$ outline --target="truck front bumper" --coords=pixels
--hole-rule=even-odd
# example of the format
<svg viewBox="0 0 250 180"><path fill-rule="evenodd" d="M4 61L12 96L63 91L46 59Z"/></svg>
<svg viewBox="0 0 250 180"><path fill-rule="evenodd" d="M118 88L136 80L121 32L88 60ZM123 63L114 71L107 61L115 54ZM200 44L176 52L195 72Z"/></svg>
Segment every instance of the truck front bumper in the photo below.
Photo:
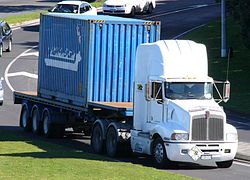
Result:
<svg viewBox="0 0 250 180"><path fill-rule="evenodd" d="M167 156L169 160L173 161L184 162L201 163L205 161L208 162L219 162L224 161L233 160L236 154L238 146L238 142L234 142L206 143L167 143L166 141L165 145Z"/></svg>

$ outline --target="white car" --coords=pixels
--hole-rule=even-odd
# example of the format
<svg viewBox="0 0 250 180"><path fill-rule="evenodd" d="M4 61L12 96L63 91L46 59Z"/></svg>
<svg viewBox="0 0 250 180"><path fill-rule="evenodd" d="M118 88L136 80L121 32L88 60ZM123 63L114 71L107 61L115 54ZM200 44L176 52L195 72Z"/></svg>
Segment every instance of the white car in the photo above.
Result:
<svg viewBox="0 0 250 180"><path fill-rule="evenodd" d="M56 6L49 10L49 12L58 13L72 13L76 14L93 15L97 15L97 9L89 4L88 2L82 1L61 1L63 2L59 2Z"/></svg>
<svg viewBox="0 0 250 180"><path fill-rule="evenodd" d="M2 84L3 78L1 78L0 81L0 106L4 105L3 104L3 100L4 92Z"/></svg>
<svg viewBox="0 0 250 180"><path fill-rule="evenodd" d="M145 12L149 14L151 14L153 10L156 6L155 0L108 0L104 2L103 7L103 12L104 14L117 15L129 15L132 17L134 17L136 13L141 13Z"/></svg>

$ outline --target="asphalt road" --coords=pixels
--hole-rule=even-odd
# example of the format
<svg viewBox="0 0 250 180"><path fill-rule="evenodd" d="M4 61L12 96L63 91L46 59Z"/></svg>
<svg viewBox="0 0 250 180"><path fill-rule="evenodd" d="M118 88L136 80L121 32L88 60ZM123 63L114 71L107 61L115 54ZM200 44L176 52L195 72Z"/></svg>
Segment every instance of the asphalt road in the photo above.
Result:
<svg viewBox="0 0 250 180"><path fill-rule="evenodd" d="M37 58L37 49L33 47L38 46L38 35L39 25L21 28L14 31L13 51L10 53L4 53L3 57L0 60L0 76L6 76L10 83L11 87L4 83L5 93L4 107L0 107L0 128L7 129L16 133L21 133L26 136L32 136L32 138L44 139L43 137L39 137L31 134L25 133L18 127L20 109L20 105L13 105L12 94L11 90L36 90ZM180 0L172 1L162 0L157 2L157 11L154 12L150 18L142 15L137 18L145 18L153 20L160 20L162 23L162 38L167 39L175 37L184 32L208 22L217 19L220 15L220 5L206 6L206 5L215 2L211 0L203 0L197 1L193 0ZM181 164L173 168L165 168L170 171L204 179L218 179L222 180L239 179L250 179L249 165L235 162L231 168L227 169L217 169L212 165L208 167L204 167L193 165ZM89 137L84 137L77 135L69 135L62 139L50 140L49 141L91 152L89 145ZM135 164L141 164L147 166L153 166L149 157L137 158L125 157L127 158L120 158L120 160L131 162ZM241 126L240 133L242 132L244 139L249 139L249 129ZM0 6L4 1L0 0ZM17 4L13 4L14 7Z"/></svg>
<svg viewBox="0 0 250 180"><path fill-rule="evenodd" d="M0 0L0 18L3 18L8 16L17 15L25 13L32 11L44 10L48 9L56 4L56 3L62 1L60 0Z"/></svg>

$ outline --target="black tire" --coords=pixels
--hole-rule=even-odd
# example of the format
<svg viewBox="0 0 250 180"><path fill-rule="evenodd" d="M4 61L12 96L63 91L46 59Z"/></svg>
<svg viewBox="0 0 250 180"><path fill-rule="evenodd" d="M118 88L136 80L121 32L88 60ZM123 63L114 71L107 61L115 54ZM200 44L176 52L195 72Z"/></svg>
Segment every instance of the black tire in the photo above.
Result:
<svg viewBox="0 0 250 180"><path fill-rule="evenodd" d="M135 7L132 7L131 12L129 16L131 17L135 17L136 11Z"/></svg>
<svg viewBox="0 0 250 180"><path fill-rule="evenodd" d="M119 147L118 144L118 137L116 129L114 127L110 127L107 132L106 143L106 149L108 156L113 157L117 156L119 151L118 148Z"/></svg>
<svg viewBox="0 0 250 180"><path fill-rule="evenodd" d="M161 169L165 167L166 167L166 166L169 161L167 157L165 146L163 140L159 137L155 139L153 143L153 157L154 163L156 167Z"/></svg>
<svg viewBox="0 0 250 180"><path fill-rule="evenodd" d="M43 125L42 128L44 136L48 138L52 138L53 136L53 132L54 130L51 122L50 115L48 111L45 111L43 115L42 121Z"/></svg>
<svg viewBox="0 0 250 180"><path fill-rule="evenodd" d="M40 119L40 116L39 111L36 107L32 113L32 132L35 134L39 134L37 135L41 134L42 130L42 123Z"/></svg>
<svg viewBox="0 0 250 180"><path fill-rule="evenodd" d="M29 111L27 107L28 106L22 106L22 108L20 118L20 127L21 127L26 131L28 132L31 131L31 126L32 124L31 119L29 115Z"/></svg>
<svg viewBox="0 0 250 180"><path fill-rule="evenodd" d="M233 160L228 160L230 161L216 162L218 168L228 168L232 166L233 162Z"/></svg>
<svg viewBox="0 0 250 180"><path fill-rule="evenodd" d="M8 48L6 50L7 52L11 52L12 50L12 40L10 39L8 43Z"/></svg>
<svg viewBox="0 0 250 180"><path fill-rule="evenodd" d="M0 57L2 57L3 53L3 46L4 45L0 44Z"/></svg>
<svg viewBox="0 0 250 180"><path fill-rule="evenodd" d="M95 125L92 131L91 140L91 145L95 153L96 153L100 154L104 152L104 141L102 129L100 125L98 124L96 125Z"/></svg>
<svg viewBox="0 0 250 180"><path fill-rule="evenodd" d="M148 14L152 14L153 10L153 7L152 3L150 3L147 11Z"/></svg>

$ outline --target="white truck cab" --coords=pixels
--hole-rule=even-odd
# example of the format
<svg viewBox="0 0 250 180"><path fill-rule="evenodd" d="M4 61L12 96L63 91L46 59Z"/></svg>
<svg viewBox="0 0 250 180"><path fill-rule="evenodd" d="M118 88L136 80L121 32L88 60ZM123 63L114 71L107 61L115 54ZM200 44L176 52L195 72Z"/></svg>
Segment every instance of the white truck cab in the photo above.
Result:
<svg viewBox="0 0 250 180"><path fill-rule="evenodd" d="M201 163L207 161L215 162L218 167L226 168L231 166L237 151L238 139L236 128L226 122L226 114L213 97L213 90L214 80L208 76L208 67L207 54L205 45L186 40L163 40L153 43L142 44L138 47L137 52L135 70L134 111L133 131L131 129L131 145L133 152L148 154L153 155L156 165L160 167L171 161ZM223 100L227 101L229 97L226 93ZM224 86L228 88L228 81Z"/></svg>
<svg viewBox="0 0 250 180"><path fill-rule="evenodd" d="M151 14L153 10L156 6L156 4L155 0L106 0L103 5L103 12L104 14L123 15L129 15L132 17L134 17L136 13L141 13L145 12L149 14Z"/></svg>

